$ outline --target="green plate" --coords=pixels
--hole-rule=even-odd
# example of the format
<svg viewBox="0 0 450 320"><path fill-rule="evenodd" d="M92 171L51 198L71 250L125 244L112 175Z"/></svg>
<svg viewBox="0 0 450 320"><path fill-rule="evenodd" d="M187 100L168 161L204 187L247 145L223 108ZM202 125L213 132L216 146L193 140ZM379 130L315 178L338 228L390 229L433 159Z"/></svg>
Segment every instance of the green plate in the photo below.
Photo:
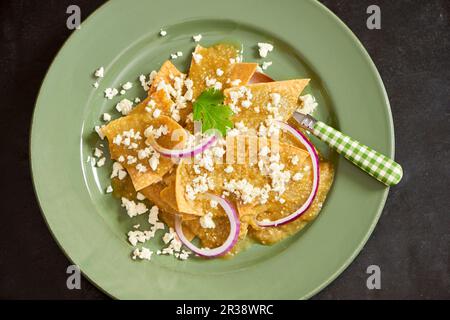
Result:
<svg viewBox="0 0 450 320"><path fill-rule="evenodd" d="M135 262L130 259L131 248L125 234L140 219L132 220L121 209L117 200L103 193L109 184L110 162L100 169L93 168L85 161L99 141L92 127L103 122L99 118L103 112L111 112L121 96L109 101L103 98L103 90L132 80L135 85L124 97L144 96L136 77L159 67L169 54L181 50L185 54L174 62L185 71L194 45L191 36L198 33L204 34L201 44L206 46L223 40L243 43L246 61L258 60L256 42L272 42L275 48L266 60L274 61L267 73L277 79L310 77L312 81L309 89L320 102L318 117L393 158L394 140L392 118L386 93L379 75L369 56L353 34L337 17L316 1L283 0L282 4L276 1L246 0L208 1L198 0L141 0L137 1L111 1L92 14L68 40L55 59L42 85L34 113L31 138L31 157L34 185L45 218L54 237L69 258L80 267L87 278L112 297L123 299L294 299L311 297L338 276L350 263L362 248L378 220L388 193L388 189L348 163L330 154L336 166L336 179L319 218L300 233L274 246L255 245L235 258L210 260L193 259L183 262L171 257L156 256L151 262ZM92 72L100 66L105 66L107 72L98 89L94 89ZM168 34L165 38L158 35L160 28L167 30ZM151 248L161 247L160 240L150 243Z"/></svg>

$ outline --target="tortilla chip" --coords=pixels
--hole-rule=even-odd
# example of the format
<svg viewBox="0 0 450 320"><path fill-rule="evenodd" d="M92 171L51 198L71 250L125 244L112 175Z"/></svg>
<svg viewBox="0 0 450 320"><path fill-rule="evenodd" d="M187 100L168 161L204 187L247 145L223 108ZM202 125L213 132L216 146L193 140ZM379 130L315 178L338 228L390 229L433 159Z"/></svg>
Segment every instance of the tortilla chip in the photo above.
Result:
<svg viewBox="0 0 450 320"><path fill-rule="evenodd" d="M273 101L270 94L277 93L281 95L281 100L277 110L282 121L287 121L299 107L299 103L298 98L303 90L309 82L309 79L296 79L298 80L277 81L275 82L250 84L244 86L229 88L224 91L225 99L225 104L228 105L237 107L240 111L235 114L232 119L234 123L242 121L246 127L256 129L271 116L275 115L265 107ZM250 99L251 104L247 109L240 104L246 99L246 97L238 99L238 101L232 101L233 92L238 92L242 87L251 92L253 97Z"/></svg>
<svg viewBox="0 0 450 320"><path fill-rule="evenodd" d="M175 98L171 96L163 89L157 90L159 84L163 81L167 84L173 87L175 86L175 78L185 79L186 75L179 71L170 61L166 61L161 68L153 80L151 87L149 90L149 96L132 110L130 114L146 113L150 113L152 114L155 109L159 109L161 115L164 115L172 118L172 108L176 103ZM191 102L187 101L183 108L179 108L179 112L180 118L179 123L184 124L189 113L193 112ZM149 104L150 102L155 103L154 108ZM185 88L183 88L182 94L185 95Z"/></svg>
<svg viewBox="0 0 450 320"><path fill-rule="evenodd" d="M132 180L134 187L138 191L156 182L160 181L165 174L175 165L171 159L160 156L158 167L153 171L149 165L148 159L138 159L138 151L148 147L145 142L144 131L151 126L156 129L163 125L168 126L168 134L160 137L156 142L167 148L171 148L183 142L185 137L180 137L180 141L171 141L172 133L176 130L183 130L183 128L174 121L167 117L161 116L155 119L149 113L129 115L110 122L107 126L103 128L103 132L108 139L110 152L112 159L118 160L121 155L126 159L121 164L126 169ZM130 149L126 146L113 143L114 138L118 135L122 135L124 131L130 131L132 128L137 135L138 131L141 139L131 139L131 143L136 143L138 148ZM142 173L138 171L136 167L139 163L148 170ZM136 158L137 162L128 165L127 156Z"/></svg>
<svg viewBox="0 0 450 320"><path fill-rule="evenodd" d="M318 192L310 208L301 216L297 219L287 224L275 227L259 227L255 221L254 216L247 216L249 219L243 219L250 224L249 231L249 235L255 240L263 244L273 244L299 231L309 222L315 219L318 215L329 191L333 181L334 170L331 164L323 161L320 165L320 178ZM293 212L303 204L310 192L312 185L312 172L307 176L302 179L303 183L295 190L296 194L292 194L288 197L294 201L287 201L280 211L280 206L267 206L264 210L258 217L259 220L265 219L276 220Z"/></svg>
<svg viewBox="0 0 450 320"><path fill-rule="evenodd" d="M189 214L202 216L209 211L214 212L211 208L208 200L201 198L201 194L193 200L189 197L187 191L195 182L198 177L206 174L213 187L209 188L208 192L218 195L222 195L225 190L224 185L224 181L239 180L245 179L255 187L262 188L267 184L271 185L271 178L267 175L263 175L256 163L258 158L253 165L249 159L254 158L250 152L252 143L250 143L251 139L257 139L256 145L259 151L265 146L274 151L278 147L281 161L285 166L286 170L290 170L293 174L299 171L305 159L309 157L308 153L296 147L284 144L280 144L276 146L266 139L262 138L239 136L241 137L228 138L226 161L215 161L214 166L214 171L211 172L204 170L199 174L195 173L194 167L192 163L180 162L177 168L175 189L177 206L180 212ZM299 183L291 180L288 186L287 195L289 190L294 190L298 187ZM247 208L255 208L259 203L259 198L245 205ZM231 157L235 159L232 172L227 173L223 170L233 161ZM293 156L297 156L299 161L294 165L291 160ZM230 199L238 204L240 200L236 199L233 195L230 195ZM273 201L274 195L271 195L268 202ZM241 151L237 146L244 146Z"/></svg>
<svg viewBox="0 0 450 320"><path fill-rule="evenodd" d="M256 71L258 64L256 63L236 63L231 65L230 69L229 76L230 81L228 83L228 78L225 84L225 87L232 87L231 81L232 82L236 80L240 80L239 85L244 85L248 83L253 76Z"/></svg>

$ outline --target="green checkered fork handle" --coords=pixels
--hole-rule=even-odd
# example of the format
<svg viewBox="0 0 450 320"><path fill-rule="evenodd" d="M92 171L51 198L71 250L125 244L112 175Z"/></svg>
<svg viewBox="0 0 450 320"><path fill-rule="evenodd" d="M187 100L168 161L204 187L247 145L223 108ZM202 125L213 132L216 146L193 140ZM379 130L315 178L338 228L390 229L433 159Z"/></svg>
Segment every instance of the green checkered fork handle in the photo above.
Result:
<svg viewBox="0 0 450 320"><path fill-rule="evenodd" d="M315 120L314 118L308 115L304 115L299 113L295 113L294 117L300 124L304 128L328 144L347 159L367 173L381 182L388 186L392 186L398 184L402 178L403 172L402 167L397 163L391 159L365 145L355 140L335 129L320 121Z"/></svg>

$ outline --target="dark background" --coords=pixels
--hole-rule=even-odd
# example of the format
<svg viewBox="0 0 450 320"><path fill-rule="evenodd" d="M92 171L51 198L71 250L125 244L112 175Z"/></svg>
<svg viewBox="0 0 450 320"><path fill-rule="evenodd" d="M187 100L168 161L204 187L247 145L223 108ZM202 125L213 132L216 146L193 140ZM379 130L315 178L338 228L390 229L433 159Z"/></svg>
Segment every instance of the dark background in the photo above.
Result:
<svg viewBox="0 0 450 320"><path fill-rule="evenodd" d="M395 126L396 146L396 160L403 165L405 174L402 182L391 190L382 216L373 234L363 250L346 271L313 299L450 299L450 151L450 0L338 0L323 0L322 2L340 17L354 32L369 52L383 79L390 99ZM42 80L53 58L71 32L66 27L66 8L71 4L77 4L81 9L83 20L105 1L96 0L8 1L0 0L0 110L1 146L0 169L2 173L0 211L0 298L7 299L49 298L68 299L108 299L104 294L83 278L81 290L67 290L66 285L66 268L70 264L51 236L42 218L32 187L29 164L29 127L36 97ZM367 30L366 25L366 7L374 3L381 7L381 30ZM382 275L381 290L366 289L367 267L373 264L380 266Z"/></svg>

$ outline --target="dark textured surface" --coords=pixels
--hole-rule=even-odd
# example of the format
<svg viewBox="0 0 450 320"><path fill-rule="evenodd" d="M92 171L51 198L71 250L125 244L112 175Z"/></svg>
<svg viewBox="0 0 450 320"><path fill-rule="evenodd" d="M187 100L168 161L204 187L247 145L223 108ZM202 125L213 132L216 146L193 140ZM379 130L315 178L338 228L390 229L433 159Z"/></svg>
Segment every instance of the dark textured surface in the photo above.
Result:
<svg viewBox="0 0 450 320"><path fill-rule="evenodd" d="M360 254L342 275L314 298L317 299L415 299L450 298L450 163L450 21L450 0L413 1L399 0L324 0L323 2L353 30L371 55L383 79L390 98L396 132L396 159L403 165L405 176L401 184L391 190L384 212L373 234ZM29 124L40 84L54 56L70 33L66 26L66 7L71 4L79 4L84 18L104 2L99 0L7 1L1 0L0 5L0 51L1 135L2 155L0 162L3 173L1 188L3 199L0 204L0 298L25 298L102 299L108 298L86 280L82 280L82 289L69 291L66 287L66 268L70 264L52 238L42 218L33 192L29 168L28 151ZM366 26L366 7L374 3L381 7L382 30L368 30ZM367 290L366 285L366 268L373 264L380 266L382 275L381 290Z"/></svg>

